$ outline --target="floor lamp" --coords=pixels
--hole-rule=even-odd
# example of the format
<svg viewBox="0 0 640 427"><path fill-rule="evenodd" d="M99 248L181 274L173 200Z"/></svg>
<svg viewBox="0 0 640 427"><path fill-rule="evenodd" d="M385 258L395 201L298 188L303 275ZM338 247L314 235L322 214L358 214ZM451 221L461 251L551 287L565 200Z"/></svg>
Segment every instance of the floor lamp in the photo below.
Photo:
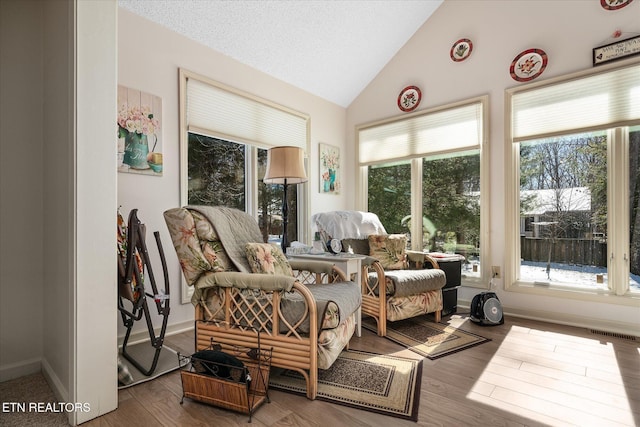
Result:
<svg viewBox="0 0 640 427"><path fill-rule="evenodd" d="M263 182L266 184L283 184L283 204L282 208L283 222L283 229L281 246L284 253L289 245L287 236L288 216L287 191L288 185L293 184L303 183L308 180L304 166L304 152L300 147L284 146L269 148L267 159L267 167Z"/></svg>

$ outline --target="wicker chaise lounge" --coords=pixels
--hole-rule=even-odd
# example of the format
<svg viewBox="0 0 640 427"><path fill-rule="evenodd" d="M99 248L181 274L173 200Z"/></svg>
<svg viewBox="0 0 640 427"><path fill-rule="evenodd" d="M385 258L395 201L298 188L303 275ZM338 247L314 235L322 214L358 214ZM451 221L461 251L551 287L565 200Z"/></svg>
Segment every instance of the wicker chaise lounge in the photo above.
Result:
<svg viewBox="0 0 640 427"><path fill-rule="evenodd" d="M271 366L297 370L307 381L307 398L316 398L318 370L330 367L348 343L355 330L356 313L362 300L358 284L345 280L345 274L328 262L288 262L277 245L261 243L262 238L256 220L243 212L227 208L188 206L168 210L164 214L183 273L189 285L194 287L192 302L195 307L196 333L196 351L208 347L212 338L226 349L235 346L256 347L260 338L260 348L273 348Z"/></svg>
<svg viewBox="0 0 640 427"><path fill-rule="evenodd" d="M323 235L325 239L336 238L341 240L343 251L351 249L354 253L368 256L362 263L361 285L362 299L362 313L373 317L377 323L377 332L379 336L386 336L386 322L400 320L434 312L436 322L440 322L443 305L442 289L446 283L446 276L435 259L422 252L406 250L406 235L389 235L377 216L371 212L349 211L333 211L313 214L311 222L316 231Z"/></svg>

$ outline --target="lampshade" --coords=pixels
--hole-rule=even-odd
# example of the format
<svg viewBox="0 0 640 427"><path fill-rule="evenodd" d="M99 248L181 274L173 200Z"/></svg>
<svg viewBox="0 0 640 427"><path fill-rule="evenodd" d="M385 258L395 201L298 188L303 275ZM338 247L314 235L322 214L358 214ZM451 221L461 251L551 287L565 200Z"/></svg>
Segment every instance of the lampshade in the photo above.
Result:
<svg viewBox="0 0 640 427"><path fill-rule="evenodd" d="M286 146L269 148L267 160L267 167L263 182L269 184L284 184L286 179L286 184L296 184L308 181L304 166L304 152L300 147Z"/></svg>

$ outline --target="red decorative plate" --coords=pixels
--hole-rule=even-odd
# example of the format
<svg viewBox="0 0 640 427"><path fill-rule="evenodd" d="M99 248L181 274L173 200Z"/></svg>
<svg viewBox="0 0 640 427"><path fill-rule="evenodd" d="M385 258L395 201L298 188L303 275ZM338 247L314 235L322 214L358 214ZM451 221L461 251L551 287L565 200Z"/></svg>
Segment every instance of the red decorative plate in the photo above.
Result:
<svg viewBox="0 0 640 427"><path fill-rule="evenodd" d="M421 100L421 92L419 88L415 86L408 86L402 90L398 97L397 103L399 108L404 112L408 112L413 110L418 107Z"/></svg>
<svg viewBox="0 0 640 427"><path fill-rule="evenodd" d="M468 58L472 51L473 45L470 39L463 38L455 42L452 47L450 51L450 56L453 61L458 62L462 61Z"/></svg>
<svg viewBox="0 0 640 427"><path fill-rule="evenodd" d="M615 10L620 9L626 6L632 2L634 0L600 0L601 5L604 9L609 10Z"/></svg>
<svg viewBox="0 0 640 427"><path fill-rule="evenodd" d="M547 55L542 49L529 49L522 52L512 61L510 68L510 73L512 78L517 81L522 82L530 81L541 75L547 65L548 59Z"/></svg>

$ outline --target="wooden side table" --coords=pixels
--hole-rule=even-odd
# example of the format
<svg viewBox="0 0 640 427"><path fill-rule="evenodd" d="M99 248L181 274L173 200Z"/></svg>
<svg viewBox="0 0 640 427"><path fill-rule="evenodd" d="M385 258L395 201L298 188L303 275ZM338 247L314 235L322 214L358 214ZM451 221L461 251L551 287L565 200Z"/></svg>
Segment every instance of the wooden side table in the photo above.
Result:
<svg viewBox="0 0 640 427"><path fill-rule="evenodd" d="M288 258L293 259L301 259L327 261L332 262L337 267L343 271L349 280L353 281L361 287L361 261L366 257L359 255L342 253L336 255L328 253L324 253L322 254L305 254L287 255ZM361 307L359 307L356 314L356 336L361 337Z"/></svg>

